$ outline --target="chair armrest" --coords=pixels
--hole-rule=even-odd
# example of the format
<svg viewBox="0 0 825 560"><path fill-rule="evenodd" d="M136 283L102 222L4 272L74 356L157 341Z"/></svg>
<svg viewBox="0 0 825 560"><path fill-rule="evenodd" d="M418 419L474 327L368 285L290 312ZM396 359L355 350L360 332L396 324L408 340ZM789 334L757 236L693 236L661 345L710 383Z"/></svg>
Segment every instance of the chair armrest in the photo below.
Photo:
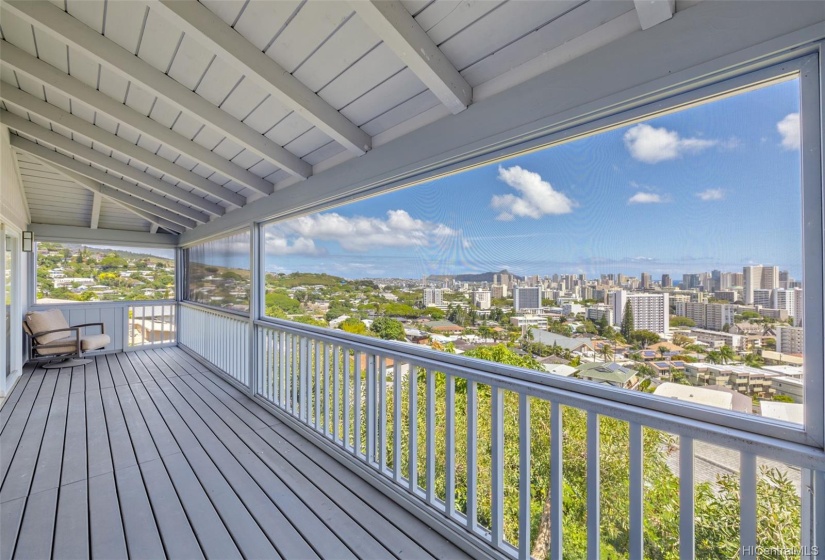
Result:
<svg viewBox="0 0 825 560"><path fill-rule="evenodd" d="M79 336L79 330L78 326L71 326L71 327L52 330L39 332L38 333L34 333L30 335L33 339L35 339L40 336L53 333L60 332L75 331Z"/></svg>
<svg viewBox="0 0 825 560"><path fill-rule="evenodd" d="M101 332L101 334L105 334L104 323L100 322L96 323L89 323L85 324L73 325L72 328L83 328L93 326L100 326Z"/></svg>

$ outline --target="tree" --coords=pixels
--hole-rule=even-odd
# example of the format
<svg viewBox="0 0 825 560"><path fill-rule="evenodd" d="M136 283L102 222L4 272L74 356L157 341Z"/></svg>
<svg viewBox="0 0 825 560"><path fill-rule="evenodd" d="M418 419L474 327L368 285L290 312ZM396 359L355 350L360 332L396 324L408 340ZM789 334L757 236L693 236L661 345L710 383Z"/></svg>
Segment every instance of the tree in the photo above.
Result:
<svg viewBox="0 0 825 560"><path fill-rule="evenodd" d="M353 318L348 318L339 325L339 329L349 333L368 336L372 336L372 334L367 328L363 321Z"/></svg>
<svg viewBox="0 0 825 560"><path fill-rule="evenodd" d="M661 345L657 348L657 349L661 359L664 359L665 355L666 354L668 350L667 346Z"/></svg>
<svg viewBox="0 0 825 560"><path fill-rule="evenodd" d="M744 362L747 366L760 368L766 363L763 357L758 354L754 353L749 353L744 356Z"/></svg>
<svg viewBox="0 0 825 560"><path fill-rule="evenodd" d="M695 327L696 325L695 321L687 317L671 315L669 321L670 327Z"/></svg>
<svg viewBox="0 0 825 560"><path fill-rule="evenodd" d="M634 318L631 304L629 300L625 304L620 330L620 332L628 341L635 329L634 322Z"/></svg>
<svg viewBox="0 0 825 560"><path fill-rule="evenodd" d="M370 328L370 330L376 334L379 337L386 340L405 340L404 328L401 322L387 317L379 317L374 320Z"/></svg>
<svg viewBox="0 0 825 560"><path fill-rule="evenodd" d="M731 347L727 345L723 345L719 351L719 355L722 364L726 364L731 361L735 359L736 355L735 351Z"/></svg>
<svg viewBox="0 0 825 560"><path fill-rule="evenodd" d="M786 395L776 395L772 397L772 400L776 402L793 403L795 402L792 397L790 397Z"/></svg>
<svg viewBox="0 0 825 560"><path fill-rule="evenodd" d="M603 344L600 349L600 353L601 353L603 357L605 362L613 360L614 355L614 351L613 347L607 344Z"/></svg>
<svg viewBox="0 0 825 560"><path fill-rule="evenodd" d="M648 330L634 330L631 334L628 340L645 348L660 341L659 335Z"/></svg>
<svg viewBox="0 0 825 560"><path fill-rule="evenodd" d="M722 360L720 352L715 350L712 350L706 353L706 359L708 363L714 364L718 364L722 363Z"/></svg>

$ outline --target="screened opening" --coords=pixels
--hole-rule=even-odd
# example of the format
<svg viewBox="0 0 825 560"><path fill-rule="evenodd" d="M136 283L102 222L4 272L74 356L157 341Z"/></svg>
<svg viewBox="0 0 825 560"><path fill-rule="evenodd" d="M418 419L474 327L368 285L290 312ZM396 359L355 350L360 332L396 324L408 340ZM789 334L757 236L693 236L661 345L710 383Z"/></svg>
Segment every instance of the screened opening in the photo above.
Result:
<svg viewBox="0 0 825 560"><path fill-rule="evenodd" d="M186 299L193 302L241 312L248 312L250 303L250 234L249 229L211 241L191 247L185 250L187 266L187 282Z"/></svg>
<svg viewBox="0 0 825 560"><path fill-rule="evenodd" d="M147 300L171 300L175 298L175 260L174 249L47 242L37 242L36 247L36 304L63 304L89 302Z"/></svg>
<svg viewBox="0 0 825 560"><path fill-rule="evenodd" d="M324 211L264 226L265 315L372 337L416 343L472 357L485 357L487 347L500 347L553 376L570 376L621 391L643 392L719 410L759 415L776 420L803 424L803 294L800 81L797 73L733 93L407 188Z"/></svg>

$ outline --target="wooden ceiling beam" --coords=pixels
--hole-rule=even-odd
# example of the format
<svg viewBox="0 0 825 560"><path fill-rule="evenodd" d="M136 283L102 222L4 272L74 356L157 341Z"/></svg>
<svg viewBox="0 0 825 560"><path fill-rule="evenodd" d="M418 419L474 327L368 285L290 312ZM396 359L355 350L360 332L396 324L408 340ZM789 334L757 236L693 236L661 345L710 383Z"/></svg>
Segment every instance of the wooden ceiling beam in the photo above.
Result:
<svg viewBox="0 0 825 560"><path fill-rule="evenodd" d="M271 194L275 188L271 183L202 146L180 135L174 131L110 97L29 54L4 40L0 40L0 61L6 66L33 79L56 88L66 95L100 112L137 130L142 134L177 151L209 168L213 169L240 184L264 194Z"/></svg>
<svg viewBox="0 0 825 560"><path fill-rule="evenodd" d="M11 145L19 151L27 153L55 166L68 170L109 187L113 191L139 198L141 202L151 203L151 206L140 205L157 215L186 228L193 228L199 223L177 212L185 207L161 196L133 184L126 182L86 164L19 136L11 136ZM101 194L109 192L101 187Z"/></svg>
<svg viewBox="0 0 825 560"><path fill-rule="evenodd" d="M233 141L294 176L305 178L312 174L312 167L301 159L170 77L51 3L42 1L6 0L2 6L29 23L76 49L170 103L195 119L218 129Z"/></svg>
<svg viewBox="0 0 825 560"><path fill-rule="evenodd" d="M132 166L94 149L74 141L60 134L51 131L13 113L0 109L0 121L8 127L69 153L73 156L81 158L144 185L157 191L173 197L185 203L195 205L206 210L213 215L220 215L224 214L224 208L217 204L209 202L200 197L146 173ZM202 223L209 221L209 215L195 208L191 208L167 199L162 200L175 205L174 211L187 216ZM149 194L148 190L137 187Z"/></svg>
<svg viewBox="0 0 825 560"><path fill-rule="evenodd" d="M37 115L46 120L64 127L97 143L119 152L132 159L151 167L209 195L219 198L237 207L245 206L246 198L172 162L123 138L109 132L87 121L23 91L12 87L5 87L0 90L0 98L9 103L17 106L29 113ZM222 215L225 211L216 209L216 215Z"/></svg>
<svg viewBox="0 0 825 560"><path fill-rule="evenodd" d="M472 103L473 89L410 14L401 2L394 0L351 0L350 4L357 14L453 114L463 111Z"/></svg>
<svg viewBox="0 0 825 560"><path fill-rule="evenodd" d="M152 5L152 9L159 9L166 19L173 21L183 29L185 33L211 49L217 50L220 56L242 70L245 75L282 104L295 112L353 153L361 155L371 148L371 137L296 78L196 0L160 0Z"/></svg>

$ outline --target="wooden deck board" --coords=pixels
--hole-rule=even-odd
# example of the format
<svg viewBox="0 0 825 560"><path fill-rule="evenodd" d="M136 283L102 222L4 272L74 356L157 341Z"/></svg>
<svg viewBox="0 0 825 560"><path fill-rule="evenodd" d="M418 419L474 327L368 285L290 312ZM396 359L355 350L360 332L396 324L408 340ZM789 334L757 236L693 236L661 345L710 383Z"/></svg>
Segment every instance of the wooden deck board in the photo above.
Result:
<svg viewBox="0 0 825 560"><path fill-rule="evenodd" d="M2 459L0 494L0 558L148 558L405 558L463 557L462 552L285 425L253 399L180 349L170 347L99 356L85 367L47 370L29 367L0 411Z"/></svg>

